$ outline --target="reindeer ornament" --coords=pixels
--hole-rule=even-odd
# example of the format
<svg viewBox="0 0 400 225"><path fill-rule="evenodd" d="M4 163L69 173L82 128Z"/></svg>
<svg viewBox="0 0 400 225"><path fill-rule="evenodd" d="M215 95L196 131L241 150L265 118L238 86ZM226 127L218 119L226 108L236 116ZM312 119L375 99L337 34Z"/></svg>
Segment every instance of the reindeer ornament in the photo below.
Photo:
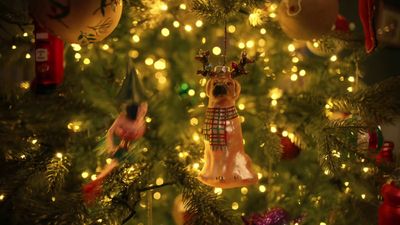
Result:
<svg viewBox="0 0 400 225"><path fill-rule="evenodd" d="M209 78L206 85L206 93L209 98L205 121L202 131L204 138L205 149L204 154L205 164L200 173L198 179L203 183L210 186L222 188L234 188L257 183L258 179L257 175L252 168L252 162L248 155L244 152L241 122L235 106L235 102L238 98L240 93L241 87L238 81L233 78L247 73L244 68L245 65L254 61L247 58L246 53L242 53L242 57L239 64L232 63L233 70L231 72L229 67L221 66L216 66L212 72L210 63L208 61L209 52L200 52L196 59L203 63L203 70L199 70L198 73Z"/></svg>

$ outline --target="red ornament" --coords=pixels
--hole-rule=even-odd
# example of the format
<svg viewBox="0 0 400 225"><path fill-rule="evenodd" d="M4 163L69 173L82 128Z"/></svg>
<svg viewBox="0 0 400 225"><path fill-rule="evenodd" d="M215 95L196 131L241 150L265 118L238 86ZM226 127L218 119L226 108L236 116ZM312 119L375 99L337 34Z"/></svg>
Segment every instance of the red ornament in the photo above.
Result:
<svg viewBox="0 0 400 225"><path fill-rule="evenodd" d="M378 225L399 225L400 221L400 189L393 183L389 183L391 184L384 184L381 190L381 194L384 200L382 204L381 204L379 208L378 221Z"/></svg>
<svg viewBox="0 0 400 225"><path fill-rule="evenodd" d="M35 28L34 32L35 36L35 70L36 74L35 78L32 83L32 85L37 91L41 92L50 90L55 88L62 83L64 75L63 59L63 55L64 45L63 41L50 33L39 25L40 24L35 23Z"/></svg>
<svg viewBox="0 0 400 225"><path fill-rule="evenodd" d="M287 137L281 137L280 142L282 148L282 152L281 159L286 160L294 159L295 158L299 155L300 151L300 148L296 145Z"/></svg>
<svg viewBox="0 0 400 225"><path fill-rule="evenodd" d="M377 44L375 26L374 28L375 7L376 7L375 0L359 0L358 3L359 16L362 23L364 33L365 41L365 48L367 53L371 53L376 47Z"/></svg>
<svg viewBox="0 0 400 225"><path fill-rule="evenodd" d="M378 165L384 163L390 163L394 161L393 156L394 143L390 141L385 141L380 152L376 156L376 162Z"/></svg>
<svg viewBox="0 0 400 225"><path fill-rule="evenodd" d="M349 24L349 23L345 17L339 14L336 19L335 24L335 31L345 32L346 33L350 31Z"/></svg>

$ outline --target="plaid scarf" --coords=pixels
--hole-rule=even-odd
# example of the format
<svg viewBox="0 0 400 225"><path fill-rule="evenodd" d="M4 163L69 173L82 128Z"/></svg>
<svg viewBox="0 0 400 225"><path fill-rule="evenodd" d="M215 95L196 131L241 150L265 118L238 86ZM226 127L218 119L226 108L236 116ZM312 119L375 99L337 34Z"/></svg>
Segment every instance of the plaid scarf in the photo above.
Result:
<svg viewBox="0 0 400 225"><path fill-rule="evenodd" d="M227 130L226 132L227 121L238 117L238 115L235 106L227 108L207 108L204 126L203 125L202 133L204 136L204 138L210 142L211 150L227 150Z"/></svg>

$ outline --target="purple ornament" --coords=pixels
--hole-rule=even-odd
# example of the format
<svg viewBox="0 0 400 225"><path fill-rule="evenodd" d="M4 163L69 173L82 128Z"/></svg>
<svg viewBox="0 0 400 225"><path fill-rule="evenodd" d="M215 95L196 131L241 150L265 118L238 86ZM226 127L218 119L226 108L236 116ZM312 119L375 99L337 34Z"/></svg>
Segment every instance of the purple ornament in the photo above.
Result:
<svg viewBox="0 0 400 225"><path fill-rule="evenodd" d="M257 213L253 214L250 218L246 219L247 218L242 218L245 224L246 225L285 225L289 224L290 218L289 220L289 215L284 209L280 208L275 208L261 214Z"/></svg>

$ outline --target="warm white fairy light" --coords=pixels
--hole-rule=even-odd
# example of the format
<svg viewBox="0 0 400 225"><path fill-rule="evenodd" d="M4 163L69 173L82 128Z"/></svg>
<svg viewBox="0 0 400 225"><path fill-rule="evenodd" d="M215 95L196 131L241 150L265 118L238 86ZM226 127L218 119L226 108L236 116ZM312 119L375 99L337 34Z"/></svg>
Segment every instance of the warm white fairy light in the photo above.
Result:
<svg viewBox="0 0 400 225"><path fill-rule="evenodd" d="M96 180L97 177L96 174L92 174L94 175L91 175L90 179L91 177L91 180Z"/></svg>
<svg viewBox="0 0 400 225"><path fill-rule="evenodd" d="M136 34L132 36L132 40L135 44L136 43L140 42L140 38L139 35Z"/></svg>
<svg viewBox="0 0 400 225"><path fill-rule="evenodd" d="M364 199L366 198L366 194L361 194L361 198Z"/></svg>
<svg viewBox="0 0 400 225"><path fill-rule="evenodd" d="M290 52L294 52L296 49L294 45L293 44L289 44L288 47L288 51Z"/></svg>
<svg viewBox="0 0 400 225"><path fill-rule="evenodd" d="M223 193L223 189L221 188L214 188L214 193L218 195L221 195Z"/></svg>
<svg viewBox="0 0 400 225"><path fill-rule="evenodd" d="M259 187L259 191L262 193L264 193L266 191L266 187L264 185L260 185Z"/></svg>
<svg viewBox="0 0 400 225"><path fill-rule="evenodd" d="M16 45L12 45L11 48L12 49L14 50L18 47Z"/></svg>
<svg viewBox="0 0 400 225"><path fill-rule="evenodd" d="M362 169L364 173L368 173L370 170L371 169L367 167L363 167L363 169Z"/></svg>
<svg viewBox="0 0 400 225"><path fill-rule="evenodd" d="M343 183L345 184L344 185L347 187L349 186L349 182L347 181Z"/></svg>
<svg viewBox="0 0 400 225"><path fill-rule="evenodd" d="M232 205L232 209L235 210L239 209L239 204L237 202L233 202Z"/></svg>
<svg viewBox="0 0 400 225"><path fill-rule="evenodd" d="M334 62L338 60L336 59L338 59L336 55L332 55L330 58L330 61Z"/></svg>
<svg viewBox="0 0 400 225"><path fill-rule="evenodd" d="M278 101L274 99L272 100L271 101L271 105L273 106L277 106L278 102Z"/></svg>
<svg viewBox="0 0 400 225"><path fill-rule="evenodd" d="M89 173L86 171L85 171L81 173L81 177L85 179L89 177Z"/></svg>
<svg viewBox="0 0 400 225"><path fill-rule="evenodd" d="M80 51L82 49L80 45L78 44L73 43L72 45L71 43L71 47L72 47L74 51Z"/></svg>
<svg viewBox="0 0 400 225"><path fill-rule="evenodd" d="M355 82L355 77L353 76L349 76L348 79L349 82Z"/></svg>
<svg viewBox="0 0 400 225"><path fill-rule="evenodd" d="M253 48L255 44L256 43L252 40L250 40L246 42L246 47L249 48Z"/></svg>
<svg viewBox="0 0 400 225"><path fill-rule="evenodd" d="M26 33L25 31L23 34L23 37L27 37L28 35L27 31Z"/></svg>
<svg viewBox="0 0 400 225"><path fill-rule="evenodd" d="M260 180L263 176L262 173L257 173L258 180L259 178Z"/></svg>
<svg viewBox="0 0 400 225"><path fill-rule="evenodd" d="M216 46L214 48L213 46L212 53L215 55L220 55L222 51L220 47Z"/></svg>
<svg viewBox="0 0 400 225"><path fill-rule="evenodd" d="M299 62L299 58L297 57L293 57L292 60L293 63L298 63Z"/></svg>
<svg viewBox="0 0 400 225"><path fill-rule="evenodd" d="M277 131L277 127L275 126L271 126L270 129L271 133L276 133Z"/></svg>
<svg viewBox="0 0 400 225"><path fill-rule="evenodd" d="M298 79L298 75L296 74L292 74L290 78L292 82L293 81L297 81Z"/></svg>
<svg viewBox="0 0 400 225"><path fill-rule="evenodd" d="M74 54L74 58L78 60L81 59L82 55L81 57L81 54L77 52L77 53Z"/></svg>
<svg viewBox="0 0 400 225"><path fill-rule="evenodd" d="M241 189L241 193L244 195L246 195L248 193L248 189L246 187L242 187Z"/></svg>
<svg viewBox="0 0 400 225"><path fill-rule="evenodd" d="M305 76L306 75L306 71L303 69L299 71L299 75L301 76Z"/></svg>
<svg viewBox="0 0 400 225"><path fill-rule="evenodd" d="M160 2L159 6L160 10L165 11L169 10L168 9L168 5L164 2Z"/></svg>
<svg viewBox="0 0 400 225"><path fill-rule="evenodd" d="M174 20L173 25L175 28L179 28L180 26L180 25L179 21L175 21Z"/></svg>
<svg viewBox="0 0 400 225"><path fill-rule="evenodd" d="M24 154L20 155L20 157L21 159L25 159L27 157L25 156L27 155Z"/></svg>
<svg viewBox="0 0 400 225"><path fill-rule="evenodd" d="M260 30L260 34L266 34L267 32L268 31L264 28L261 28Z"/></svg>
<svg viewBox="0 0 400 225"><path fill-rule="evenodd" d="M184 27L185 31L189 32L193 31L191 30L193 29L191 25L185 25Z"/></svg>
<svg viewBox="0 0 400 225"><path fill-rule="evenodd" d="M250 13L248 18L250 25L255 26L262 24L262 22L261 15L263 11L260 9L254 9L256 10L252 10L254 11Z"/></svg>
<svg viewBox="0 0 400 225"><path fill-rule="evenodd" d="M39 141L36 139L32 139L31 143L34 144L35 144Z"/></svg>
<svg viewBox="0 0 400 225"><path fill-rule="evenodd" d="M206 37L202 37L201 42L203 44L205 44L207 40Z"/></svg>
<svg viewBox="0 0 400 225"><path fill-rule="evenodd" d="M200 166L200 164L198 163L194 163L192 166L192 167L194 170L198 170Z"/></svg>
<svg viewBox="0 0 400 225"><path fill-rule="evenodd" d="M156 200L162 199L161 198L161 193L160 192L156 192L153 194L153 198Z"/></svg>
<svg viewBox="0 0 400 225"><path fill-rule="evenodd" d="M187 8L186 4L183 3L179 5L179 8L183 10L186 10Z"/></svg>
<svg viewBox="0 0 400 225"><path fill-rule="evenodd" d="M73 121L69 123L68 122L67 127L68 129L73 131L74 132L80 132L81 130L82 122L80 121Z"/></svg>
<svg viewBox="0 0 400 225"><path fill-rule="evenodd" d="M19 86L21 89L25 89L26 90L30 88L30 82L26 81L22 82L21 82Z"/></svg>
<svg viewBox="0 0 400 225"><path fill-rule="evenodd" d="M195 90L191 89L188 91L188 95L190 96L194 96L195 94Z"/></svg>
<svg viewBox="0 0 400 225"><path fill-rule="evenodd" d="M88 58L84 58L83 63L83 64L88 65L91 63L90 59Z"/></svg>
<svg viewBox="0 0 400 225"><path fill-rule="evenodd" d="M57 154L56 152L56 157L60 159L62 159L63 155L62 153L58 152Z"/></svg>
<svg viewBox="0 0 400 225"><path fill-rule="evenodd" d="M107 50L110 48L108 44L104 44L102 47L102 49L106 51Z"/></svg>
<svg viewBox="0 0 400 225"><path fill-rule="evenodd" d="M162 36L166 37L170 35L170 32L168 28L162 28L161 31Z"/></svg>
<svg viewBox="0 0 400 225"><path fill-rule="evenodd" d="M240 43L239 41L238 46L240 49L244 49L246 47L245 43L241 42Z"/></svg>
<svg viewBox="0 0 400 225"><path fill-rule="evenodd" d="M146 115L145 120L147 123L151 123L152 119L153 118L147 116Z"/></svg>
<svg viewBox="0 0 400 225"><path fill-rule="evenodd" d="M347 90L349 92L353 92L353 87L348 87Z"/></svg>
<svg viewBox="0 0 400 225"><path fill-rule="evenodd" d="M198 133L196 132L192 135L192 138L195 142L199 142L200 141L200 137Z"/></svg>
<svg viewBox="0 0 400 225"><path fill-rule="evenodd" d="M5 198L5 194L0 194L0 201L3 201Z"/></svg>
<svg viewBox="0 0 400 225"><path fill-rule="evenodd" d="M328 225L324 222L320 222L320 225Z"/></svg>
<svg viewBox="0 0 400 225"><path fill-rule="evenodd" d="M154 59L150 57L147 57L145 60L145 64L149 66L152 65L153 65L154 61Z"/></svg>
<svg viewBox="0 0 400 225"><path fill-rule="evenodd" d="M283 132L281 133L283 137L287 137L289 133L288 131L284 130L285 131L281 131Z"/></svg>
<svg viewBox="0 0 400 225"><path fill-rule="evenodd" d="M230 33L234 33L236 31L236 27L233 25L229 25L227 29L228 32Z"/></svg>
<svg viewBox="0 0 400 225"><path fill-rule="evenodd" d="M202 27L203 25L203 21L201 20L197 20L195 24L196 27Z"/></svg>
<svg viewBox="0 0 400 225"><path fill-rule="evenodd" d="M156 185L162 185L164 183L164 179L162 177L158 177L156 180Z"/></svg>
<svg viewBox="0 0 400 225"><path fill-rule="evenodd" d="M200 92L199 96L202 98L206 98L206 93L204 92Z"/></svg>
<svg viewBox="0 0 400 225"><path fill-rule="evenodd" d="M166 69L166 60L161 58L162 59L157 60L154 64L154 68L157 70L162 70Z"/></svg>
<svg viewBox="0 0 400 225"><path fill-rule="evenodd" d="M31 57L30 53L26 53L25 57L26 59L30 59Z"/></svg>
<svg viewBox="0 0 400 225"><path fill-rule="evenodd" d="M194 117L190 119L190 123L193 127L194 126L198 125L199 121L197 118Z"/></svg>

